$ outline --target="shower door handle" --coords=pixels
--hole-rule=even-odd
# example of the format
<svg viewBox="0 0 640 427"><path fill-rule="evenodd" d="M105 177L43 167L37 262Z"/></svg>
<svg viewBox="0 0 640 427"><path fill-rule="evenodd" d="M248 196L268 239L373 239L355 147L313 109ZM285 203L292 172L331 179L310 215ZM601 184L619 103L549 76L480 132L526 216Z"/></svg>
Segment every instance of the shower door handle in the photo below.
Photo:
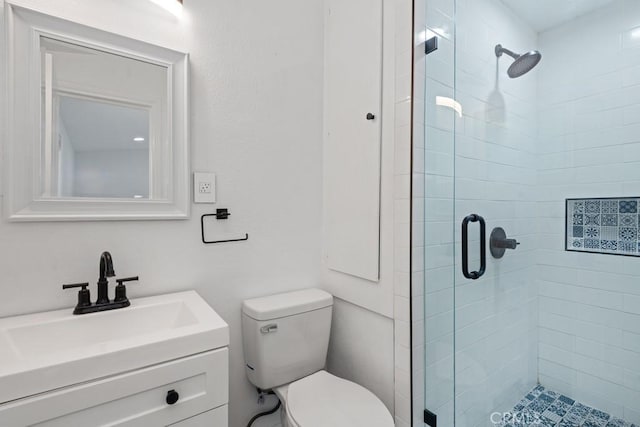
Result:
<svg viewBox="0 0 640 427"><path fill-rule="evenodd" d="M467 279L477 280L485 273L486 267L486 224L484 219L482 216L475 214L471 214L464 218L462 222L462 268L463 274ZM480 270L469 272L468 259L468 226L470 222L479 222L480 226Z"/></svg>

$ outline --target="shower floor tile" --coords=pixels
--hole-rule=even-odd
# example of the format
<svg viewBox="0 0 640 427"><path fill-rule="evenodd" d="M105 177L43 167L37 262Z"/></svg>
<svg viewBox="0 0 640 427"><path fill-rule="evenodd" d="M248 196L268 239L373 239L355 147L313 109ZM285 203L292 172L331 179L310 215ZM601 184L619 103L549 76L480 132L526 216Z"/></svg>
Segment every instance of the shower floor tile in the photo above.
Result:
<svg viewBox="0 0 640 427"><path fill-rule="evenodd" d="M539 384L524 397L513 409L510 413L505 414L504 422L498 425L504 427L640 427L613 416L607 413L580 403L568 397L547 389Z"/></svg>

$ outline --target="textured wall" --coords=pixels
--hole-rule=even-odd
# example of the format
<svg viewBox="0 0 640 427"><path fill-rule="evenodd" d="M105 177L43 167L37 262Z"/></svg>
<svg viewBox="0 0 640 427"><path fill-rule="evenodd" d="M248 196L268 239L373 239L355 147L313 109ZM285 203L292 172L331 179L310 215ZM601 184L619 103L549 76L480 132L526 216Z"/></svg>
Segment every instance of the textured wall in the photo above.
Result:
<svg viewBox="0 0 640 427"><path fill-rule="evenodd" d="M14 224L0 221L0 270L2 274L0 316L74 306L76 293L61 291L61 283L98 280L98 257L103 250L111 250L118 276L139 275L142 281L129 289L132 297L195 289L230 324L230 427L244 427L252 415L265 407L258 407L254 390L245 377L241 339L241 301L247 298L318 285L321 259L321 218L323 23L322 1L236 2L186 1L184 16L180 21L148 1L106 0L62 0L58 1L28 0L32 4L72 20L190 52L192 170L217 172L218 204L212 206L194 205L190 221ZM217 207L228 207L234 216L225 224L211 224L211 236L250 234L249 242L206 246L200 242L200 215Z"/></svg>

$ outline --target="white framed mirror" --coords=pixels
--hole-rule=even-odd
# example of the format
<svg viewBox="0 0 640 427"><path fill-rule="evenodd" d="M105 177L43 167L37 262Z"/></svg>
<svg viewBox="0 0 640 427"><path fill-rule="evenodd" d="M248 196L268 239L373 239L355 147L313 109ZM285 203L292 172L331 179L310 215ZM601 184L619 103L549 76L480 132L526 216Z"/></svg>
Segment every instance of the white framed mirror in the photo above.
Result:
<svg viewBox="0 0 640 427"><path fill-rule="evenodd" d="M188 72L187 54L56 18L23 7L9 0L6 7L7 75L7 124L4 155L5 211L9 220L22 221L83 220L181 219L189 217Z"/></svg>

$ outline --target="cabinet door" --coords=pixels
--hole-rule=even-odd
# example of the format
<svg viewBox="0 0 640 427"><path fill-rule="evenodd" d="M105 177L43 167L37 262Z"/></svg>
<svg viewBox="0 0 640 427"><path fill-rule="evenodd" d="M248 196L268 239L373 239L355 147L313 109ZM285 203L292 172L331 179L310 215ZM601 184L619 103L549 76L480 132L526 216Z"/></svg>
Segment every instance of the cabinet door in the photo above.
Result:
<svg viewBox="0 0 640 427"><path fill-rule="evenodd" d="M326 229L325 238L327 264L330 269L374 281L379 280L380 211L381 133L382 61L382 0L328 0L325 52L325 88L324 191Z"/></svg>
<svg viewBox="0 0 640 427"><path fill-rule="evenodd" d="M23 427L27 426L50 427L90 426L149 427L166 426L224 405L228 404L228 350L224 348L92 382L70 387L20 400L0 406L0 418L2 427ZM180 395L173 405L167 404L167 395L172 389Z"/></svg>
<svg viewBox="0 0 640 427"><path fill-rule="evenodd" d="M228 406L226 405L221 407L190 418L171 425L170 427L228 427Z"/></svg>

